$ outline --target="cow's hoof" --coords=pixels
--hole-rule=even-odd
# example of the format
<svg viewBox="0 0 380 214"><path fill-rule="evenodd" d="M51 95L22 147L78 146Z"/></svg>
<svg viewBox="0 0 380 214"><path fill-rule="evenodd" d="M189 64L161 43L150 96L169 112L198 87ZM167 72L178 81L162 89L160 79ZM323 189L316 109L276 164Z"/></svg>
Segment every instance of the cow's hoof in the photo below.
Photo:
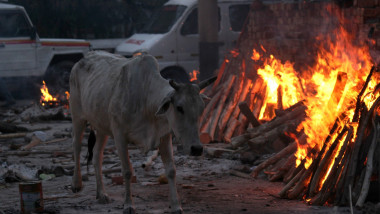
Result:
<svg viewBox="0 0 380 214"><path fill-rule="evenodd" d="M82 184L77 185L73 184L72 183L71 188L72 192L75 193L80 192L83 188Z"/></svg>
<svg viewBox="0 0 380 214"><path fill-rule="evenodd" d="M73 193L75 193L80 192L83 188L82 180L81 176L73 176L72 182L71 185L71 189Z"/></svg>
<svg viewBox="0 0 380 214"><path fill-rule="evenodd" d="M107 204L113 201L112 200L107 194L97 194L96 200L97 198L98 203L103 204Z"/></svg>
<svg viewBox="0 0 380 214"><path fill-rule="evenodd" d="M172 210L171 214L183 214L184 213L181 207L179 210L173 211Z"/></svg>
<svg viewBox="0 0 380 214"><path fill-rule="evenodd" d="M135 209L131 207L127 207L129 208L125 208L123 211L123 214L135 214Z"/></svg>

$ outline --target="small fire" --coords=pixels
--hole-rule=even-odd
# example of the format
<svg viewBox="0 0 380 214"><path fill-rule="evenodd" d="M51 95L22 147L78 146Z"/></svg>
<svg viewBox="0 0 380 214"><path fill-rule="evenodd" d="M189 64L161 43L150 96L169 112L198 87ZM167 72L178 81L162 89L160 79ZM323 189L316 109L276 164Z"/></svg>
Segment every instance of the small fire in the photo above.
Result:
<svg viewBox="0 0 380 214"><path fill-rule="evenodd" d="M41 93L41 97L40 102L44 107L47 102L56 102L57 100L57 98L52 96L49 92L45 82L44 79L42 82L43 84L40 89Z"/></svg>
<svg viewBox="0 0 380 214"><path fill-rule="evenodd" d="M239 55L239 51L237 50L231 50L230 52L233 57L235 58Z"/></svg>
<svg viewBox="0 0 380 214"><path fill-rule="evenodd" d="M198 80L199 71L195 70L193 70L193 71L189 73L190 77L190 82L192 82Z"/></svg>
<svg viewBox="0 0 380 214"><path fill-rule="evenodd" d="M48 105L50 107L54 106L63 105L67 110L69 107L69 106L68 102L70 97L70 93L67 91L65 91L65 94L59 95L52 95L50 94L47 86L46 85L45 81L42 81L43 84L40 89L41 93L40 103L42 106L46 106Z"/></svg>
<svg viewBox="0 0 380 214"><path fill-rule="evenodd" d="M66 96L66 100L69 100L70 96L70 93L67 91L65 91Z"/></svg>
<svg viewBox="0 0 380 214"><path fill-rule="evenodd" d="M260 55L255 49L253 49L253 53L251 57L252 60L257 61L259 60L261 56Z"/></svg>

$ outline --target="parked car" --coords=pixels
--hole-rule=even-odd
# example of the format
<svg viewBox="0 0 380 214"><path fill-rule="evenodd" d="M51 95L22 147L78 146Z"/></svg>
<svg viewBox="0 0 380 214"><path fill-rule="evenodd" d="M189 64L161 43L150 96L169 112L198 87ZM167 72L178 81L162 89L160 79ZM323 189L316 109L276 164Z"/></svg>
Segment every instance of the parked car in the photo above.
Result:
<svg viewBox="0 0 380 214"><path fill-rule="evenodd" d="M166 78L169 78L181 81L188 81L190 72L194 70L199 70L199 50L198 17L197 4L198 0L170 0L161 7L153 16L149 22L142 31L133 35L117 46L115 52L126 57L132 57L133 53L146 52L156 57L159 64L161 75ZM224 55L235 46L238 37L248 14L252 0L218 0L219 18L219 28L218 37L220 42L219 51L219 57L221 63Z"/></svg>
<svg viewBox="0 0 380 214"><path fill-rule="evenodd" d="M84 54L90 50L90 43L84 40L74 39L43 39L39 37L24 7L12 4L0 3L0 78L6 81L11 89L21 87L20 82L41 81L44 79L48 85L53 86L57 89L68 90L68 84L69 76L72 66L84 56Z"/></svg>

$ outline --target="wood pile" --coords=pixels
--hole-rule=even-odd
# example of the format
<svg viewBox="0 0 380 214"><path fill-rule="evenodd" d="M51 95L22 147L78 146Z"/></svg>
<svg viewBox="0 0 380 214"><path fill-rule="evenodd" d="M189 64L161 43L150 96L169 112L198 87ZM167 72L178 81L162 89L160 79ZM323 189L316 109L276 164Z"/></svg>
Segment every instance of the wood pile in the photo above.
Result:
<svg viewBox="0 0 380 214"><path fill-rule="evenodd" d="M281 134L288 133L295 140L285 148L256 167L251 175L256 178L262 170L268 176L269 180L274 181L283 180L286 184L279 193L280 197L291 199L306 199L310 204L322 205L327 202L339 205L347 205L352 200L356 206L362 207L369 193L370 186L375 184L379 185L380 181L377 177L380 173L380 159L373 154L380 151L379 141L380 117L378 116L380 105L380 98L378 97L368 110L363 100L364 93L373 74L380 69L373 66L364 85L357 98L357 102L351 107L356 111L351 122L345 113L341 114L336 120L327 136L321 149L313 148L308 151L307 157L313 157L312 162L306 167L306 158L297 167L295 153L299 145L307 144L307 136L301 132L297 133L294 128L306 117L305 113L306 107L303 102L298 103L290 108L282 111L272 120L256 127L248 129L245 133L231 139L232 148L236 148L247 145L249 149L257 151L261 147L268 143L281 139ZM340 98L340 92L346 81L346 76L338 75L337 81L330 100ZM373 93L380 89L379 82Z"/></svg>
<svg viewBox="0 0 380 214"><path fill-rule="evenodd" d="M264 99L261 94L265 93L266 87L262 79L258 78L256 74L253 76L246 76L244 72L238 74L233 72L224 73L225 70L231 70L230 67L237 66L234 62L228 63L225 62L222 66L218 74L218 77L212 88L210 87L204 93L212 98L210 102L207 105L201 118L200 129L200 138L201 142L206 144L211 142L218 141L231 142L232 137L244 133L250 123L254 126L260 125L260 123L257 119L259 112L251 112L250 109L257 109L261 108L262 100Z"/></svg>

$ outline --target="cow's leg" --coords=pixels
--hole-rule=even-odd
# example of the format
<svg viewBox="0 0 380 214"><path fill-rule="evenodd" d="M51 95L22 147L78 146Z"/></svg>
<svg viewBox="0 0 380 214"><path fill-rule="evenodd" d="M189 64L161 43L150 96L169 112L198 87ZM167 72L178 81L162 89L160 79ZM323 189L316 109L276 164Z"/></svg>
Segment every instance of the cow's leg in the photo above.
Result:
<svg viewBox="0 0 380 214"><path fill-rule="evenodd" d="M114 138L119 157L121 161L122 168L122 172L125 182L125 197L123 214L133 214L135 213L135 209L133 203L131 191L131 179L133 174L132 171L133 169L131 164L130 161L128 149L128 142L127 140L122 133L119 133L115 134L114 132Z"/></svg>
<svg viewBox="0 0 380 214"><path fill-rule="evenodd" d="M106 135L98 131L97 130L96 137L96 141L94 149L94 155L93 160L96 178L97 191L96 198L97 198L99 203L108 203L110 202L110 198L108 196L105 192L103 182L102 168L103 158L103 153L106 143L107 139Z"/></svg>
<svg viewBox="0 0 380 214"><path fill-rule="evenodd" d="M77 192L81 191L82 187L82 180L80 162L80 156L82 143L83 135L84 130L86 126L86 121L84 120L80 120L73 117L72 121L73 127L73 132L72 130L73 137L73 141L74 159L75 165L74 174L72 178L72 185L71 187L73 192Z"/></svg>
<svg viewBox="0 0 380 214"><path fill-rule="evenodd" d="M177 192L176 183L175 178L176 180L176 171L175 166L173 160L173 152L171 138L172 138L171 134L169 134L161 138L159 149L161 156L161 158L164 164L165 168L165 172L168 179L169 189L169 197L171 209L172 213L183 213Z"/></svg>

